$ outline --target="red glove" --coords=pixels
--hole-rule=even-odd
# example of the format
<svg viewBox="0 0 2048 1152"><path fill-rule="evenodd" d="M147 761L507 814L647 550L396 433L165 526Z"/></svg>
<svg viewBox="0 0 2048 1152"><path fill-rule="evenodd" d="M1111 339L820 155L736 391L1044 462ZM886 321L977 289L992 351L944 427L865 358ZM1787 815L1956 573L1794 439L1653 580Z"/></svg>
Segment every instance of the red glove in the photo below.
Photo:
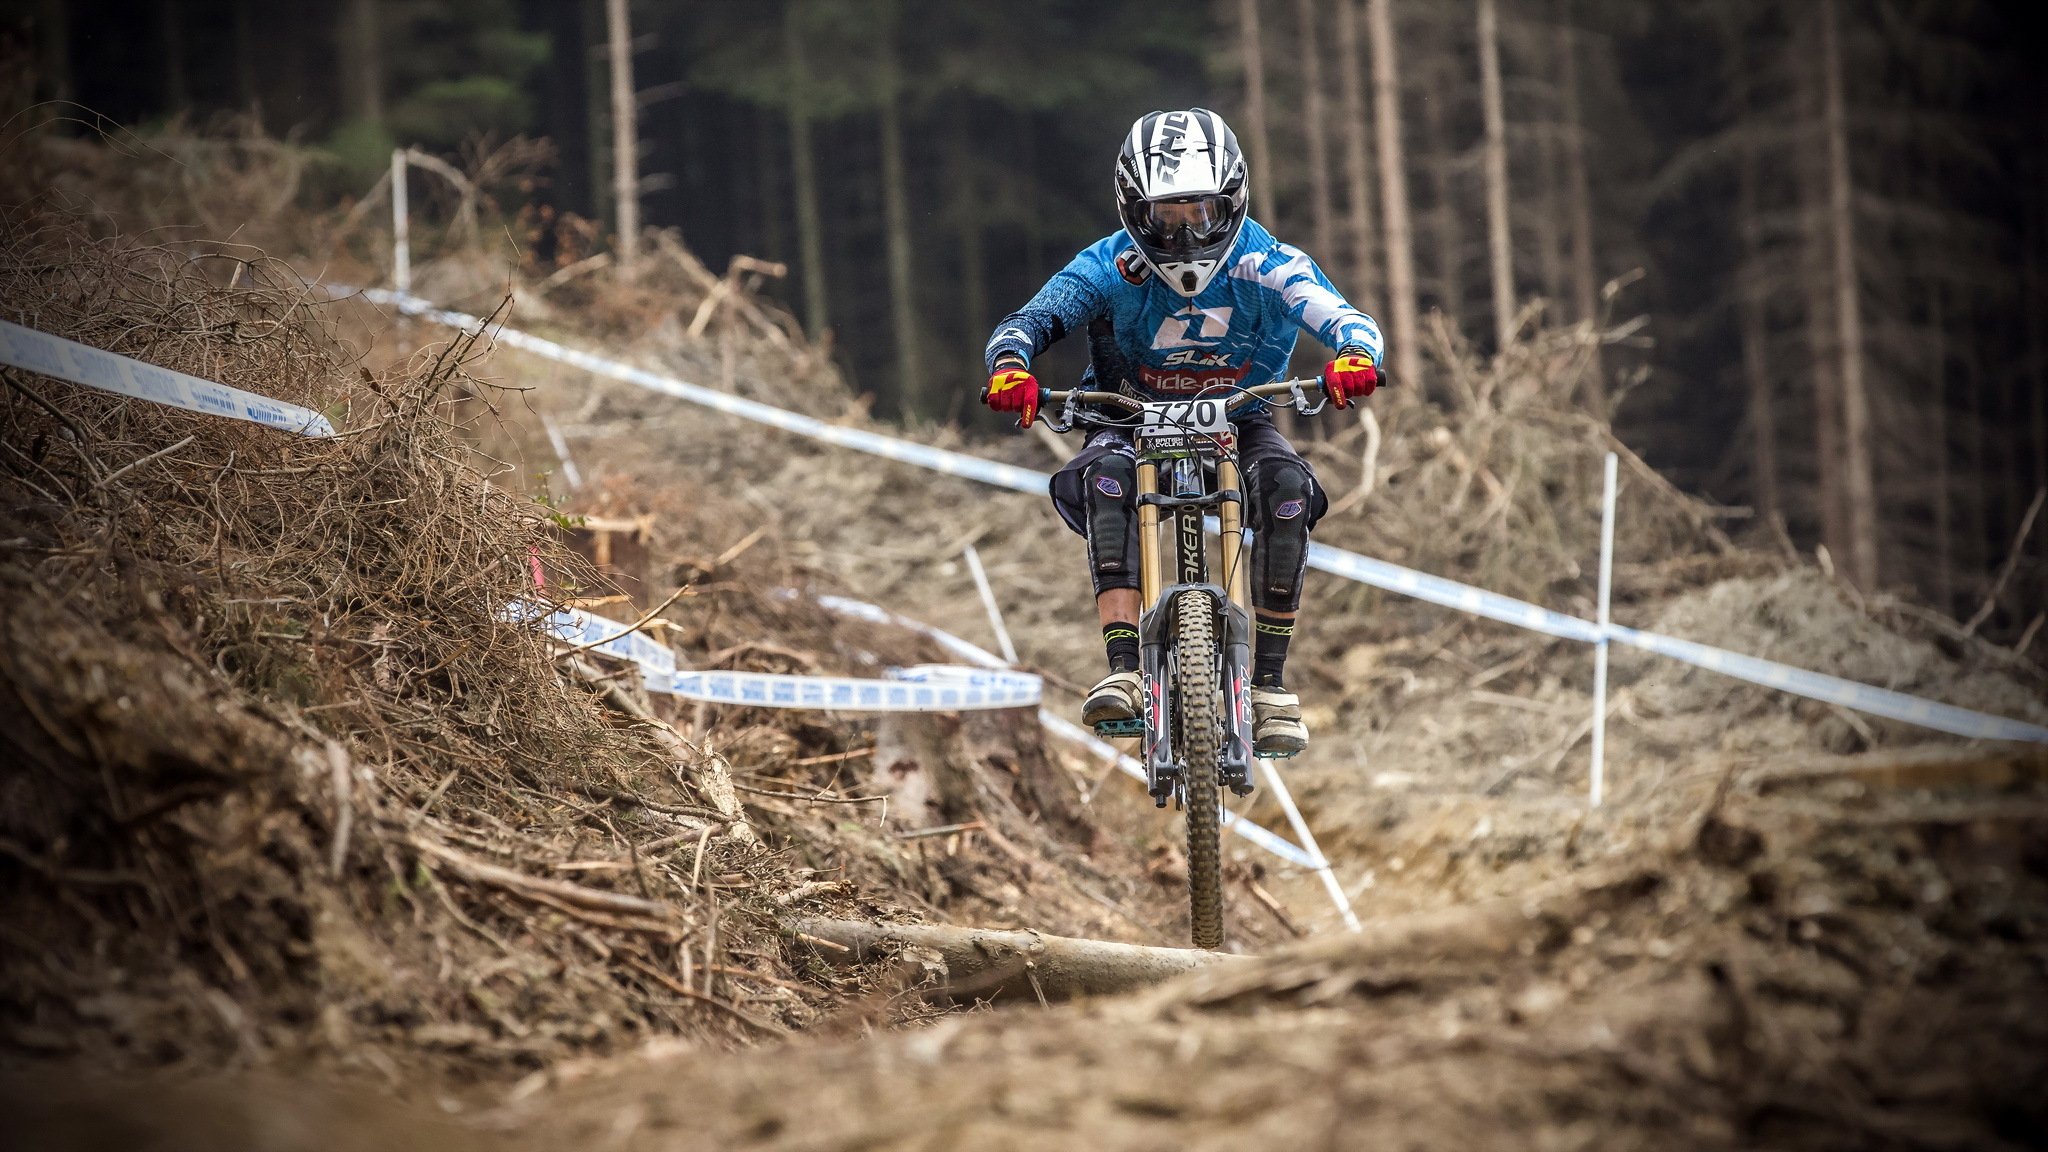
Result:
<svg viewBox="0 0 2048 1152"><path fill-rule="evenodd" d="M1020 368L1004 368L997 371L991 376L982 396L983 402L991 409L1000 412L1012 412L1020 414L1020 427L1029 428L1035 419L1039 409L1040 387L1034 376L1027 370Z"/></svg>
<svg viewBox="0 0 2048 1152"><path fill-rule="evenodd" d="M1353 400L1369 397L1380 384L1380 375L1371 357L1363 352L1345 351L1327 364L1321 377L1324 388L1331 401L1340 409L1347 408Z"/></svg>

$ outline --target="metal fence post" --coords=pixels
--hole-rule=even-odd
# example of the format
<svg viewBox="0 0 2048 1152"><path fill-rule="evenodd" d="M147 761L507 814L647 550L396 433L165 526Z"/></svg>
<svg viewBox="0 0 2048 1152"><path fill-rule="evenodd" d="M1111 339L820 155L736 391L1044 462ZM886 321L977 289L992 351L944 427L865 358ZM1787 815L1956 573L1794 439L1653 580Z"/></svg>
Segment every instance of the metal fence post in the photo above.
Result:
<svg viewBox="0 0 2048 1152"><path fill-rule="evenodd" d="M1618 456L1610 451L1604 461L1602 518L1598 586L1597 622L1600 634L1596 644L1594 702L1589 799L1589 806L1595 808L1601 805L1604 793L1604 762L1609 660L1609 640L1607 633L1610 617L1617 488Z"/></svg>
<svg viewBox="0 0 2048 1152"><path fill-rule="evenodd" d="M393 285L398 293L409 293L411 284L409 240L409 212L407 190L407 157L405 149L394 149L391 158L390 178L391 182L390 194L393 217L394 238L393 251Z"/></svg>

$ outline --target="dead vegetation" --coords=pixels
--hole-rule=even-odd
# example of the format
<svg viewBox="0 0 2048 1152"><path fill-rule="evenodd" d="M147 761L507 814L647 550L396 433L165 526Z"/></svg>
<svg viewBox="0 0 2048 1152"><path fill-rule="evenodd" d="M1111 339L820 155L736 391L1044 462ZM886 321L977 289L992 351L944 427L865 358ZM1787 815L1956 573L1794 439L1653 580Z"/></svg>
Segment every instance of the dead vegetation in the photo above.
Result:
<svg viewBox="0 0 2048 1152"><path fill-rule="evenodd" d="M574 572L542 509L472 470L450 419L464 375L464 341L381 373L351 369L310 314L306 289L277 264L246 259L226 289L183 251L90 240L69 220L17 215L5 221L0 297L11 320L329 412L343 434L320 441L113 398L10 369L5 372L5 554L8 765L0 816L8 926L5 1025L11 1051L73 1052L102 1067L252 1063L306 1056L389 1072L416 1061L473 1069L534 1064L663 1034L754 1039L814 1020L827 991L795 980L773 932L774 917L813 898L785 859L755 846L706 782L716 760L611 715L592 690L565 681L543 636L511 609L564 594L533 584L536 566Z"/></svg>

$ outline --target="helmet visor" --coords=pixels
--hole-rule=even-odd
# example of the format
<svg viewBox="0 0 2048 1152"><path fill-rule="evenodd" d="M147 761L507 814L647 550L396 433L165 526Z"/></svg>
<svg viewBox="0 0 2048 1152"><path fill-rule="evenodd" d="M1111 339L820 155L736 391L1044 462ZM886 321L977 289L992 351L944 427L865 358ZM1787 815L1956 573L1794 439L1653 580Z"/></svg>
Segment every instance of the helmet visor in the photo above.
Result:
<svg viewBox="0 0 2048 1152"><path fill-rule="evenodd" d="M1141 214L1142 231L1147 242L1166 251L1191 251L1216 242L1229 232L1232 221L1231 203L1227 197L1220 195L1208 195L1197 197L1149 202L1144 205Z"/></svg>

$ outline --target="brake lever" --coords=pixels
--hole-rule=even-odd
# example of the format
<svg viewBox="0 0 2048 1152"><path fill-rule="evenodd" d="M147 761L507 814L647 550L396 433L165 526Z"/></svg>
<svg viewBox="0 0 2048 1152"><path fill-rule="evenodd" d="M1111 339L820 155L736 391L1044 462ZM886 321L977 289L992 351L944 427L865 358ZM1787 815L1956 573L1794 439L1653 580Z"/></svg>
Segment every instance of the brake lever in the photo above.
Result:
<svg viewBox="0 0 2048 1152"><path fill-rule="evenodd" d="M1297 382L1291 385L1292 405L1298 414L1306 417L1318 415L1329 403L1327 392L1320 402L1311 407L1305 393L1301 383Z"/></svg>
<svg viewBox="0 0 2048 1152"><path fill-rule="evenodd" d="M1040 417L1047 429L1057 434L1065 434L1071 430L1078 413L1074 395L1070 392L1062 404L1060 417L1054 418L1041 412Z"/></svg>

